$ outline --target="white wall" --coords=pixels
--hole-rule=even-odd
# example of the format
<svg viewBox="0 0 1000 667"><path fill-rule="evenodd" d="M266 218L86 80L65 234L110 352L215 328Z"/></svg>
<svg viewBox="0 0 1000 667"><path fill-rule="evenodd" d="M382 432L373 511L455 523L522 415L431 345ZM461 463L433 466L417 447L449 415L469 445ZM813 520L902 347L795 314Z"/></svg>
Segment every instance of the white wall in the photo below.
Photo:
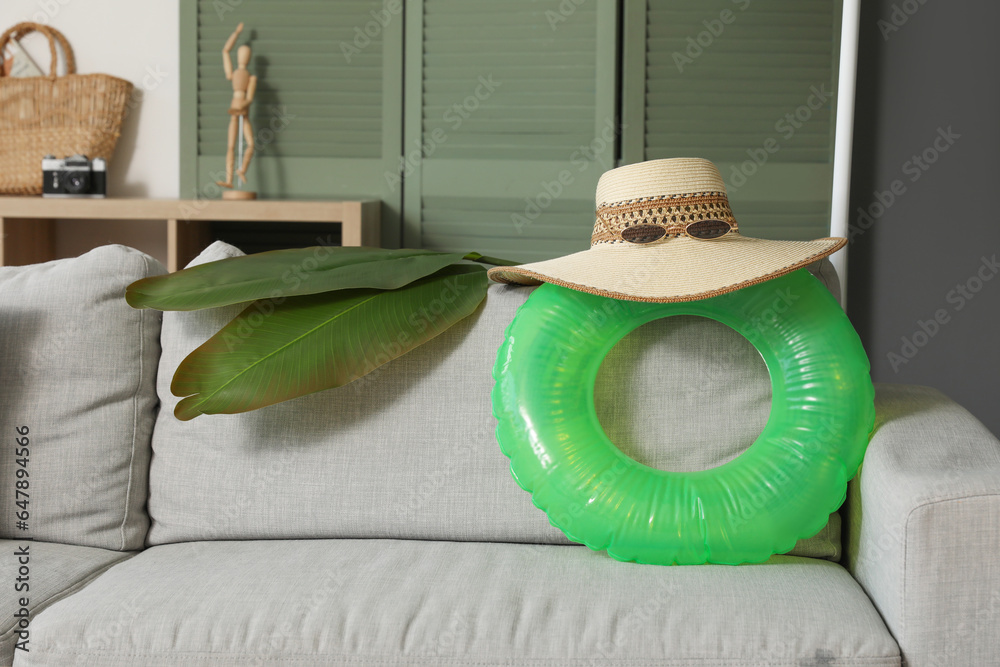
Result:
<svg viewBox="0 0 1000 667"><path fill-rule="evenodd" d="M20 21L32 21L51 25L65 34L75 52L78 73L109 73L132 82L137 89L109 170L109 195L123 197L175 198L179 195L179 143L178 139L179 89L179 0L0 0L0 31ZM58 256L74 256L102 243L115 242L137 247L165 261L166 245L164 224L147 222L91 223L65 221L58 224L57 251ZM46 39L37 34L25 38L23 46L46 72L49 59Z"/></svg>

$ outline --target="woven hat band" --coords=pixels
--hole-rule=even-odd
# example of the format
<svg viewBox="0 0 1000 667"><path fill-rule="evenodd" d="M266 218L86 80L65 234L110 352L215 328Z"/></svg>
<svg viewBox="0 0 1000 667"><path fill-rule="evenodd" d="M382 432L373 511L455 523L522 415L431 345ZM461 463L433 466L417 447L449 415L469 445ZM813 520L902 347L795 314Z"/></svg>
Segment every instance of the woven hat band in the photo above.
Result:
<svg viewBox="0 0 1000 667"><path fill-rule="evenodd" d="M724 191L702 192L646 197L599 205L590 247L606 244L628 243L622 233L629 228L644 225L656 225L666 228L664 239L683 235L683 228L690 223L708 220L719 220L730 224L734 233L738 233L738 226Z"/></svg>

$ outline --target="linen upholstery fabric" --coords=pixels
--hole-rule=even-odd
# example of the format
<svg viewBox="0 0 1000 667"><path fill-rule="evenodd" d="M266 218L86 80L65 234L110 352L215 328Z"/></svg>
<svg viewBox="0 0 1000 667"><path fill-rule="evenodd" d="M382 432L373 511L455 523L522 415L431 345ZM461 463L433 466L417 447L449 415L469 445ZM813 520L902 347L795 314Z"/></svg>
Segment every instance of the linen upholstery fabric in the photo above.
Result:
<svg viewBox="0 0 1000 667"><path fill-rule="evenodd" d="M104 246L76 258L0 270L0 424L7 440L0 454L0 537L34 539L119 550L132 550L142 547L148 526L145 509L151 431L156 408L155 375L159 349L160 312L132 310L124 301L125 288L133 281L165 271L158 261L124 246ZM15 427L29 427L28 531L17 528L14 485L16 468Z"/></svg>
<svg viewBox="0 0 1000 667"><path fill-rule="evenodd" d="M190 540L335 537L447 539L547 543L568 542L511 478L508 461L496 446L491 408L492 369L504 330L532 290L491 285L485 305L468 318L422 346L346 386L240 415L206 415L181 423L172 414L178 399L170 393L169 385L179 361L241 311L241 306L201 311L164 313L158 390L162 406L154 432L150 482L150 545ZM614 436L629 437L632 453L670 468L697 450L703 463L734 456L752 443L765 421L770 392L767 375L752 346L729 329L687 319L670 328L641 330L624 346L625 353L640 352L647 367L628 395L684 396L694 386L705 386L704 368L680 363L689 353L711 355L717 343L739 350L721 361L714 388L723 394L719 411L706 420L692 414L683 419L657 419L635 430L625 423L631 415L613 410L624 403L619 385L628 378L616 373L598 385L598 404L610 408L603 421ZM800 551L804 554L837 558L840 546L839 523L830 525ZM240 254L234 247L217 242L192 263L210 261ZM726 362L739 366L740 382L725 382L722 375ZM627 374L637 366L622 359L620 369ZM693 406L705 397L693 394L686 397ZM662 437L655 429L670 426Z"/></svg>
<svg viewBox="0 0 1000 667"><path fill-rule="evenodd" d="M11 665L15 655L15 644L19 641L17 624L14 615L20 608L18 601L22 596L28 599L29 619L33 619L43 609L78 590L113 564L129 558L132 554L95 548L42 542L0 540L0 581L4 582L5 590L0 599L0 665ZM20 565L15 554L22 546L28 546L28 591L13 590ZM29 630L27 648L29 652L34 648Z"/></svg>
<svg viewBox="0 0 1000 667"><path fill-rule="evenodd" d="M860 474L850 485L848 505L848 542L845 551L847 565L874 602L897 641L908 667L969 667L996 664L1000 649L1000 532L1000 443L979 421L935 389L903 385L876 385L877 424Z"/></svg>
<svg viewBox="0 0 1000 667"><path fill-rule="evenodd" d="M52 665L306 665L643 665L736 667L744 665L899 665L898 648L859 586L841 566L821 560L779 556L766 565L653 567L616 562L590 550L564 546L406 540L273 540L188 543L153 547L110 570L80 592L47 609L35 619L32 629L33 652L19 657L19 666ZM125 626L129 630L110 637L105 628Z"/></svg>

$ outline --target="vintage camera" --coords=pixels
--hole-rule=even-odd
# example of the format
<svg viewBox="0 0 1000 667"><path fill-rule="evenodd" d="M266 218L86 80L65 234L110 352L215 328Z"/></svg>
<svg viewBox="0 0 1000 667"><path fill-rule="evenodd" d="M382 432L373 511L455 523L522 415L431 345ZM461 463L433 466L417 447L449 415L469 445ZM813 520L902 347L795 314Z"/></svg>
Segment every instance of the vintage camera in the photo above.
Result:
<svg viewBox="0 0 1000 667"><path fill-rule="evenodd" d="M74 155L61 160L52 155L47 155L42 159L43 183L43 197L88 198L104 198L106 194L106 161L101 158L90 159L83 155Z"/></svg>

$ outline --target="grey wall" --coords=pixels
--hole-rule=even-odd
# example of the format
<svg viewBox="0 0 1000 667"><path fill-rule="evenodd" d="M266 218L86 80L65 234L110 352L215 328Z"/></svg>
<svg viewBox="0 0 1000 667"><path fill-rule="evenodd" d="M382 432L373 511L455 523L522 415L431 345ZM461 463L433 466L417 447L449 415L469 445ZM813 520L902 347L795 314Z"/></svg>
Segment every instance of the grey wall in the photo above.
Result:
<svg viewBox="0 0 1000 667"><path fill-rule="evenodd" d="M862 0L852 187L852 241L849 252L848 313L866 345L875 381L915 383L937 387L963 405L1000 435L1000 274L1000 213L996 204L1000 189L1000 46L995 27L1000 24L1000 3L970 0ZM858 208L870 210L870 219L860 215Z"/></svg>

